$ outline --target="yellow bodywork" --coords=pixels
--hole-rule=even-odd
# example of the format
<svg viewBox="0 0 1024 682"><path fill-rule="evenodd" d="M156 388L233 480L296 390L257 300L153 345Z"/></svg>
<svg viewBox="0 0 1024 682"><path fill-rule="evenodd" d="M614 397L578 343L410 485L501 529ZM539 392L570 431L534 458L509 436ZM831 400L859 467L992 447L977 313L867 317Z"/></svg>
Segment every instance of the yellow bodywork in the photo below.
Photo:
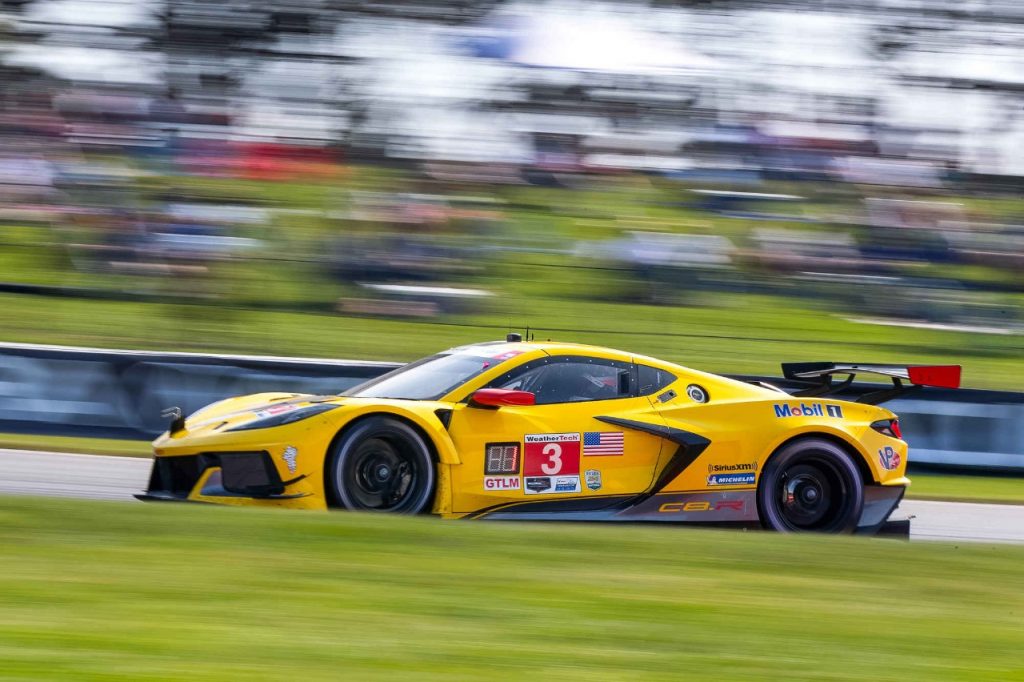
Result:
<svg viewBox="0 0 1024 682"><path fill-rule="evenodd" d="M487 353L511 356L437 400L397 400L340 396L313 396L288 393L264 393L228 399L205 407L187 418L181 431L161 435L153 444L157 459L200 454L260 451L268 453L282 481L291 481L280 499L204 494L220 474L216 468L205 470L187 499L226 504L325 509L329 506L324 486L325 464L337 436L359 419L370 415L389 415L414 425L432 446L437 462L437 482L433 513L454 519L506 504L550 500L554 495L528 495L521 483L514 489L486 489L484 479L485 445L498 442L523 443L529 434L585 434L589 432L622 432L624 441L621 454L614 456L581 455L578 476L597 471L597 489L580 484L577 492L558 494L559 498L640 494L652 488L677 447L666 439L647 432L610 425L596 417L611 417L692 432L712 441L696 460L661 488L659 493L752 490L769 457L786 442L805 435L823 435L840 443L858 458L867 485L906 486L907 443L870 428L873 421L896 418L892 412L878 406L821 398L794 398L777 390L706 373L656 359L605 348L551 342L488 344ZM677 379L649 395L581 402L482 409L469 404L469 396L512 367L547 355L575 355L640 364L671 373ZM326 402L337 407L316 416L276 427L235 431L228 430L253 420L255 413L279 405L299 407ZM715 471L754 472L755 478L739 485L710 485ZM898 465L885 469L878 455L887 448L898 455ZM687 392L692 384L706 392L707 402L696 402ZM452 411L447 428L438 416L438 410Z"/></svg>

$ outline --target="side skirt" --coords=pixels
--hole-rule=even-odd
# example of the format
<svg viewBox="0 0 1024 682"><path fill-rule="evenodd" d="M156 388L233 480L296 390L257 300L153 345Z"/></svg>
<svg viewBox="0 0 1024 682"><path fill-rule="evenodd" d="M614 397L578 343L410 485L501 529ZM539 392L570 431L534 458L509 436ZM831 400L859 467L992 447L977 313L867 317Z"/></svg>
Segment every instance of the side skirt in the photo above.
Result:
<svg viewBox="0 0 1024 682"><path fill-rule="evenodd" d="M562 503L552 500L544 500L539 507L526 503L482 513L472 517L496 520L627 522L712 523L744 524L758 522L755 490L672 493L661 493L647 498L628 508L579 509L577 501L567 500Z"/></svg>

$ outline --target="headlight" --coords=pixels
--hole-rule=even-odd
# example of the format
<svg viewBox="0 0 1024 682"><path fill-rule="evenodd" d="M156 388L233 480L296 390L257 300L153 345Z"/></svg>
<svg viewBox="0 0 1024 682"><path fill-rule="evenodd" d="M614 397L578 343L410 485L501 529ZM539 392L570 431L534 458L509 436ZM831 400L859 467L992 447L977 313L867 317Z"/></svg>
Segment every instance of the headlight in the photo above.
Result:
<svg viewBox="0 0 1024 682"><path fill-rule="evenodd" d="M224 431L237 431L259 429L281 426L316 416L341 406L333 403L319 403L267 416L228 429Z"/></svg>

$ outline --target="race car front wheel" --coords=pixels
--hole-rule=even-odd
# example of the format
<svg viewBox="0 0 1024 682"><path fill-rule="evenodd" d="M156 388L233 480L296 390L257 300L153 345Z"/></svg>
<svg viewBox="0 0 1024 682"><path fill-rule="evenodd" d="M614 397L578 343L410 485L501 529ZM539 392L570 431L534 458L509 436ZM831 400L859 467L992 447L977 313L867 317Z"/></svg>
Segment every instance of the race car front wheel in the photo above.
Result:
<svg viewBox="0 0 1024 682"><path fill-rule="evenodd" d="M435 469L429 448L417 431L404 422L386 417L370 417L358 423L337 442L330 456L325 484L332 500L348 510L377 511L394 513L415 514L424 511L432 501L435 484Z"/></svg>
<svg viewBox="0 0 1024 682"><path fill-rule="evenodd" d="M769 460L761 476L758 491L758 506L762 522L767 528L784 532L848 533L853 531L860 517L863 505L863 483L858 469L847 453L837 445L827 440L811 438L794 442L784 447Z"/></svg>

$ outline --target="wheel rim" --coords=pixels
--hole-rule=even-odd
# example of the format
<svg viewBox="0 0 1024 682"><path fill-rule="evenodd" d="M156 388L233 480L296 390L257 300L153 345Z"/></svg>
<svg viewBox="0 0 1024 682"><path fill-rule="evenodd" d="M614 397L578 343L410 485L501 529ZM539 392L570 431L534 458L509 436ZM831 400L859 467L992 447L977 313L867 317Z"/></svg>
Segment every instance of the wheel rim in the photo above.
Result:
<svg viewBox="0 0 1024 682"><path fill-rule="evenodd" d="M809 456L789 466L781 473L776 488L776 497L780 514L785 525L792 530L805 530L828 531L835 530L845 517L850 502L847 482L837 467L827 459Z"/></svg>
<svg viewBox="0 0 1024 682"><path fill-rule="evenodd" d="M419 478L423 475L415 455L406 444L378 437L367 439L358 444L348 461L344 473L344 482L354 503L359 507L367 510L398 511L415 503L415 492Z"/></svg>

